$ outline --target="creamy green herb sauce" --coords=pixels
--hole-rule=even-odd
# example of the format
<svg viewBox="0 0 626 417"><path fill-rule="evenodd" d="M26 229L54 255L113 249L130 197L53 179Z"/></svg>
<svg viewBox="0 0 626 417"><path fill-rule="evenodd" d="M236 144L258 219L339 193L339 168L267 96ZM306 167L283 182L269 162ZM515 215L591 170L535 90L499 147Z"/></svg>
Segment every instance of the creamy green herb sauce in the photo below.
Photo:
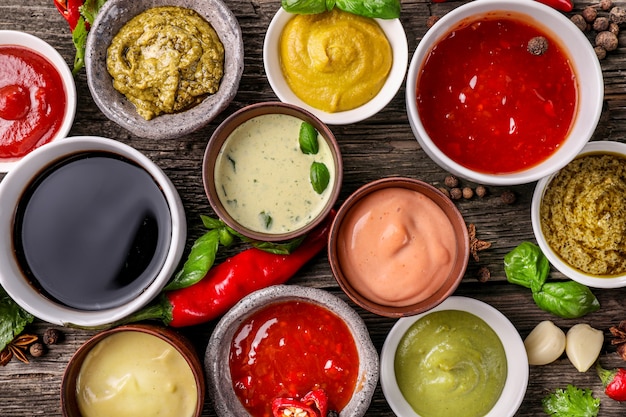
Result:
<svg viewBox="0 0 626 417"><path fill-rule="evenodd" d="M335 170L334 160L329 146L324 138L318 134L319 152L314 155L303 154L299 146L299 131L302 121L294 116L279 114L269 114L255 117L245 122L233 131L220 150L214 171L214 179L220 200L233 219L252 230L260 232L277 234L289 232L301 228L322 211L330 198ZM330 185L320 194L316 193L310 181L310 167L314 161L324 163L330 172Z"/></svg>
<svg viewBox="0 0 626 417"><path fill-rule="evenodd" d="M148 121L161 114L180 112L200 103L210 94L217 92L223 75L224 57L224 47L212 26L194 10L175 6L164 6L149 9L130 20L114 37L107 51L107 70L113 78L113 87L126 96L128 100L134 104L139 114Z"/></svg>
<svg viewBox="0 0 626 417"><path fill-rule="evenodd" d="M503 389L507 374L507 363L504 348L497 334L480 318L468 312L453 310L441 310L429 314L416 321L403 336L396 351L394 367L396 378L402 394L416 412L423 417L448 417L452 416L479 417L486 415L496 403Z"/></svg>

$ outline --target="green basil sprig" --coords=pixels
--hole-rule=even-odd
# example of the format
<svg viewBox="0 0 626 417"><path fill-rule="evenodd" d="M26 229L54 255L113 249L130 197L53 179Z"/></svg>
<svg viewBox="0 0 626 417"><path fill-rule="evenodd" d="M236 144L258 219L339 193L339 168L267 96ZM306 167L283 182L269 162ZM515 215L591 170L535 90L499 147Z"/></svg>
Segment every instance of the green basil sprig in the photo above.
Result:
<svg viewBox="0 0 626 417"><path fill-rule="evenodd" d="M400 16L401 6L400 0L281 0L282 9L290 13L299 14L316 14L331 10L335 7L343 11L362 16L371 18L390 19L398 18Z"/></svg>
<svg viewBox="0 0 626 417"><path fill-rule="evenodd" d="M300 148L302 153L316 155L319 151L318 133L314 126L307 122L302 122L300 127L299 136L299 142Z"/></svg>
<svg viewBox="0 0 626 417"><path fill-rule="evenodd" d="M504 260L505 273L509 282L531 289L534 300L538 307L557 316L564 318L577 318L598 310L600 305L596 297L587 286L574 281L546 282L549 274L549 262L538 246L530 242L524 242L505 255Z"/></svg>
<svg viewBox="0 0 626 417"><path fill-rule="evenodd" d="M323 193L326 188L327 188L330 181L330 173L328 169L324 163L318 162L313 162L310 169L310 180L314 190L319 194Z"/></svg>

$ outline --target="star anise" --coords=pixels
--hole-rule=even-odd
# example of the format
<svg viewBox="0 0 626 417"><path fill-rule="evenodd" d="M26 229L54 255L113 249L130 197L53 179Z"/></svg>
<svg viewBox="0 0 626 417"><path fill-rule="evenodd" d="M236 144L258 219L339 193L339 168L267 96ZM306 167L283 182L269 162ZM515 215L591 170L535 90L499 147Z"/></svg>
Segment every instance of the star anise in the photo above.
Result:
<svg viewBox="0 0 626 417"><path fill-rule="evenodd" d="M611 341L611 345L617 345L616 349L618 354L622 357L622 359L626 360L626 320L622 320L617 326L610 326L609 330L613 337Z"/></svg>
<svg viewBox="0 0 626 417"><path fill-rule="evenodd" d="M0 366L4 366L14 357L21 361L25 363L30 363L26 355L26 351L31 344L38 340L38 336L30 334L24 334L17 337L8 344L2 352L0 352Z"/></svg>
<svg viewBox="0 0 626 417"><path fill-rule="evenodd" d="M480 240L476 236L476 226L473 224L469 224L468 227L469 238L470 248L470 252L474 260L478 263L479 259L478 252L486 249L490 248L492 243Z"/></svg>

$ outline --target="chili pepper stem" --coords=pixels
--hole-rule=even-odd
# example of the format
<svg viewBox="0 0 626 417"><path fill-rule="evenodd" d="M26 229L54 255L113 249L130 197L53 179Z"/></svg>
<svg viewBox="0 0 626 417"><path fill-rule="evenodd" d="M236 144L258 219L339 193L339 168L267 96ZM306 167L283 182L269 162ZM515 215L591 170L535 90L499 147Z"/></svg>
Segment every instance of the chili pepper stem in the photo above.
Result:
<svg viewBox="0 0 626 417"><path fill-rule="evenodd" d="M599 362L596 362L596 370L598 375L602 382L605 387L611 382L617 373L615 370L611 370L605 369L601 366Z"/></svg>

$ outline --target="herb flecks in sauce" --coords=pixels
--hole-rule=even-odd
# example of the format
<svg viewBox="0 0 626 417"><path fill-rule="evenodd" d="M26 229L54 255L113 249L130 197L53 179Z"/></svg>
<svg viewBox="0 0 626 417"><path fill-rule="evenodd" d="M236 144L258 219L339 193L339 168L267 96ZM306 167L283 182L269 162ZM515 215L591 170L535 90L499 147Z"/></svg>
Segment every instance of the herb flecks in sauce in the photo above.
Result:
<svg viewBox="0 0 626 417"><path fill-rule="evenodd" d="M209 95L217 93L224 69L224 47L215 31L209 23L193 10L174 6L150 8L129 21L114 38L107 52L107 68L112 77L115 89L125 95L136 107L139 114L147 121L163 113L176 113L197 105Z"/></svg>
<svg viewBox="0 0 626 417"><path fill-rule="evenodd" d="M577 158L561 170L550 183L544 195L540 210L541 226L547 242L554 251L567 263L585 273L608 277L626 273L626 159L617 155L592 154Z"/></svg>

